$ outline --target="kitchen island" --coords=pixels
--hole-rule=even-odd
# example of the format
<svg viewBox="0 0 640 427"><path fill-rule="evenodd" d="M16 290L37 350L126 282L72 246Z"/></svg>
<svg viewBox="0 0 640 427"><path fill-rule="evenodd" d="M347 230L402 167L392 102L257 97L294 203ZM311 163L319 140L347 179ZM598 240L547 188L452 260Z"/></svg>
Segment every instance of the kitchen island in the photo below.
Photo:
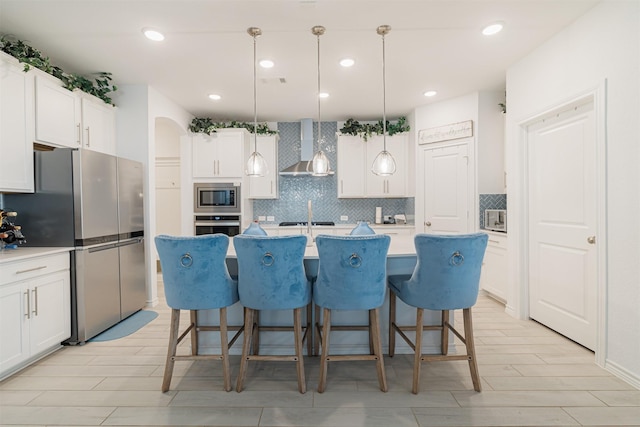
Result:
<svg viewBox="0 0 640 427"><path fill-rule="evenodd" d="M387 258L387 274L412 274L416 264L416 253L412 235L392 235ZM333 354L360 354L369 352L369 344L368 333L361 331L336 332L331 336ZM293 335L273 332L261 332L260 343L260 354L293 354ZM342 324L366 324L368 320L368 311L358 311L336 310L332 315L332 322L337 325ZM264 325L291 326L293 320L291 310L285 311L261 311L260 323ZM215 333L202 333L199 341L200 351L204 354L219 354L219 335ZM315 275L318 268L318 253L315 245L308 245L305 252L305 268L309 276ZM388 320L389 304L387 295L380 312L383 352L388 352ZM409 324L415 321L415 309L398 300L396 309L398 323ZM423 353L435 353L440 351L439 335L435 333L426 333L423 340ZM238 302L227 310L229 325L241 325L243 320L243 308ZM219 316L216 310L199 311L201 325L218 325ZM233 242L230 242L227 258L227 264L231 274L237 274L237 262ZM425 310L425 324L440 322L440 313ZM412 353L411 349L399 339L396 346L396 353ZM230 354L241 354L241 346L233 346L230 350Z"/></svg>

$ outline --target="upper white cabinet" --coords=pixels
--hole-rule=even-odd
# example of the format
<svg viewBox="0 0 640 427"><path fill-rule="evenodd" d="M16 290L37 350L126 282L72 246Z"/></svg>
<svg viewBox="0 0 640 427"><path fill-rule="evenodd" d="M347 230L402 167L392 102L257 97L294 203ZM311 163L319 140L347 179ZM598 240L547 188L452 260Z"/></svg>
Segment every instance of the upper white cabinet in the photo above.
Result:
<svg viewBox="0 0 640 427"><path fill-rule="evenodd" d="M36 69L35 86L35 137L37 142L75 148L81 147L82 141L80 102L77 94L64 88L60 80L46 75Z"/></svg>
<svg viewBox="0 0 640 427"><path fill-rule="evenodd" d="M81 147L109 154L116 155L115 130L115 111L114 107L91 95L76 91L70 91L64 88L60 80L45 74L36 70L35 97L35 138L37 142L58 146L77 148Z"/></svg>
<svg viewBox="0 0 640 427"><path fill-rule="evenodd" d="M216 133L212 135L208 135L199 133L192 135L192 147L193 179L206 178L241 178L244 173L244 149L245 145L248 141L249 135L247 131L242 129L235 129L233 130L220 130Z"/></svg>
<svg viewBox="0 0 640 427"><path fill-rule="evenodd" d="M24 73L22 64L10 56L0 52L0 149L3 154L4 160L0 169L0 191L15 192L34 192L33 165L33 105L33 73Z"/></svg>
<svg viewBox="0 0 640 427"><path fill-rule="evenodd" d="M82 142L84 147L92 150L114 155L116 154L115 128L115 108L111 105L105 103L101 100L91 95L81 93Z"/></svg>
<svg viewBox="0 0 640 427"><path fill-rule="evenodd" d="M371 170L371 166L375 158L383 148L383 136L374 136L365 141L358 136L344 135L338 135L338 198L359 198L370 197L383 198L408 197L408 181L410 165L407 158L408 148L408 134L404 133L386 137L387 149L393 156L396 162L396 173L390 176L383 177L375 175Z"/></svg>
<svg viewBox="0 0 640 427"><path fill-rule="evenodd" d="M249 198L254 199L274 199L278 198L278 185L277 154L278 140L277 135L271 135L267 136L257 136L257 149L266 161L268 168L267 174L261 177L249 177ZM249 156L254 150L253 139L253 135L250 136L249 148L247 154L247 161Z"/></svg>

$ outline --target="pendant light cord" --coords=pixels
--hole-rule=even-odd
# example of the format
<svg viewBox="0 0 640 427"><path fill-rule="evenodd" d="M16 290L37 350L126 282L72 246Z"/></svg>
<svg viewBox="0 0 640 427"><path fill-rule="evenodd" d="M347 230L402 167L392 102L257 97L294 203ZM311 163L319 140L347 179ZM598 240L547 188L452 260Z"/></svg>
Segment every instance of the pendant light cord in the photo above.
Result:
<svg viewBox="0 0 640 427"><path fill-rule="evenodd" d="M254 108L254 150L257 154L257 70L256 63L257 59L256 46L256 39L258 34L254 33L253 36L253 86Z"/></svg>
<svg viewBox="0 0 640 427"><path fill-rule="evenodd" d="M382 65L383 87L383 149L386 153L386 93L386 68L385 63L386 65L385 50L385 35L386 34L382 33Z"/></svg>
<svg viewBox="0 0 640 427"><path fill-rule="evenodd" d="M317 26L312 28L312 32L317 36L317 91L318 113L318 125L317 123L318 131L318 151L321 151L321 146L322 142L321 135L321 103L320 92L321 88L320 73L320 36L324 34L325 28L321 26Z"/></svg>

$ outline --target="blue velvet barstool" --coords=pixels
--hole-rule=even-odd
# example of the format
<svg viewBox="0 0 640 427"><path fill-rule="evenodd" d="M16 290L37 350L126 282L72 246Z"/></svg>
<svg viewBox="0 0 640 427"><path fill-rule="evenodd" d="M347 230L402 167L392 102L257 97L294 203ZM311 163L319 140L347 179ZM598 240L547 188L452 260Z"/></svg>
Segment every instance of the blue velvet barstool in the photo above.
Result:
<svg viewBox="0 0 640 427"><path fill-rule="evenodd" d="M417 255L417 264L412 275L389 276L390 299L389 316L389 355L393 357L395 350L395 333L399 334L415 352L412 393L418 394L421 361L468 360L474 389L479 392L481 387L474 346L471 308L477 301L481 268L488 238L484 232L464 235L441 235L417 234L414 239ZM396 294L404 303L417 308L416 325L400 326L396 324ZM422 355L422 333L426 330L436 330L441 332L441 354L431 355ZM466 355L448 355L449 329L466 345ZM450 310L463 309L464 336L457 331L449 321ZM423 321L424 309L442 311L441 324L424 326ZM415 331L415 343L403 331Z"/></svg>
<svg viewBox="0 0 640 427"><path fill-rule="evenodd" d="M374 230L365 222L361 221L350 231L350 235L374 235L376 234Z"/></svg>
<svg viewBox="0 0 640 427"><path fill-rule="evenodd" d="M306 393L303 352L303 343L311 329L309 321L303 328L302 321L302 311L306 307L309 319L311 296L311 285L305 274L304 257L307 239L305 235L281 236L255 236L242 234L235 236L233 240L238 262L238 289L241 304L245 307L245 333L239 374L236 388L238 392L243 390L249 360L296 361L298 388L300 393ZM262 331L290 331L294 331L294 346L295 350L293 355L260 355L255 347L251 353L252 337ZM293 328L286 326L267 326L259 325L254 316L261 310L293 310Z"/></svg>
<svg viewBox="0 0 640 427"><path fill-rule="evenodd" d="M155 243L160 259L166 299L168 305L171 309L171 322L169 343L162 387L163 392L169 391L175 360L221 360L223 364L224 390L231 391L231 385L229 363L229 347L235 342L242 331L242 327L228 327L226 308L239 301L237 282L230 277L225 262L229 241L228 236L220 234L192 237L177 237L162 235L155 237ZM202 331L220 331L221 355L198 355L198 333ZM198 324L197 310L219 309L220 326L203 326ZM191 339L191 355L176 356L177 345L190 333ZM190 310L190 325L181 333L179 332L180 310ZM228 338L229 329L238 331L230 342Z"/></svg>
<svg viewBox="0 0 640 427"><path fill-rule="evenodd" d="M320 377L317 392L325 392L328 363L336 361L371 360L376 362L380 390L387 392L387 387L382 350L379 317L379 307L383 304L386 292L386 259L391 237L386 235L354 236L329 236L321 235L316 238L319 260L318 273L313 290L313 302L323 309L323 323L320 329L318 315L316 319L316 330L321 339ZM369 332L370 354L354 355L329 355L331 324L331 310L367 310L369 315L368 325L332 326L335 331L367 330Z"/></svg>

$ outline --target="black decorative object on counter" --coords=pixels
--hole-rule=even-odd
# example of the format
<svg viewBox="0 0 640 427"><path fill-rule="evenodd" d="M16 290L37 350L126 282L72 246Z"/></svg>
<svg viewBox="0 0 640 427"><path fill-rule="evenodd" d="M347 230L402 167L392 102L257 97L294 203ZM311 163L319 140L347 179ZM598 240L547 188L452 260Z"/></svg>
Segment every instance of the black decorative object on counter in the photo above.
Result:
<svg viewBox="0 0 640 427"><path fill-rule="evenodd" d="M17 212L8 210L0 209L1 222L0 229L0 239L1 241L0 246L3 248L17 248L17 245L26 243L26 239L21 230L21 226L17 225L8 219L17 217Z"/></svg>

